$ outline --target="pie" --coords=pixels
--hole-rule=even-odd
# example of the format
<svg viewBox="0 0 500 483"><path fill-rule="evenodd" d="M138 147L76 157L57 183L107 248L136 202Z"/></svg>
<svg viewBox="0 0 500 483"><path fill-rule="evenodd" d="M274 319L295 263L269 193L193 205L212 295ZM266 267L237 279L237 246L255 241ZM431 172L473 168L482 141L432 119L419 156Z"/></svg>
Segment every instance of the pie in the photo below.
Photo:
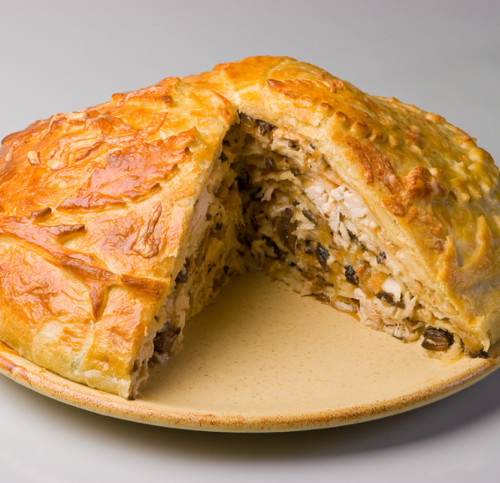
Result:
<svg viewBox="0 0 500 483"><path fill-rule="evenodd" d="M124 94L114 94L109 102L77 112L56 115L4 138L0 150L0 339L28 359L67 378L124 397L135 397L148 374L148 364L164 361L180 349L185 322L202 310L230 280L250 269L261 269L300 292L355 316L362 323L405 341L418 342L429 355L487 357L491 346L500 339L500 204L498 170L489 154L476 146L475 140L440 117L393 99L372 96L316 67L289 58L263 56L220 65L210 72L184 78L168 78L153 86Z"/></svg>

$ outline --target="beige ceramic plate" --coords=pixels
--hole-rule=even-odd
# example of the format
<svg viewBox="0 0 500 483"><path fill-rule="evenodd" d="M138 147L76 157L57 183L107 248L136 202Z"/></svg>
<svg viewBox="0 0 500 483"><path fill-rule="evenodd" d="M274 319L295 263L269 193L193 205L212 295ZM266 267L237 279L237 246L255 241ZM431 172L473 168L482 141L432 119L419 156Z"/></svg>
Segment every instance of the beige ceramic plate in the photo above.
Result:
<svg viewBox="0 0 500 483"><path fill-rule="evenodd" d="M130 401L68 381L29 362L4 345L0 345L0 370L16 381L53 398L91 411L140 422L171 427L219 431L280 431L309 429L353 423L395 414L442 398L467 386L485 376L498 366L498 360L464 359L451 363L426 357L417 344L404 344L385 334L370 330L358 323L350 316L336 311L308 297L300 297L283 284L254 273L241 278L226 288L213 305L189 323L183 351L165 365L155 368L139 400Z"/></svg>

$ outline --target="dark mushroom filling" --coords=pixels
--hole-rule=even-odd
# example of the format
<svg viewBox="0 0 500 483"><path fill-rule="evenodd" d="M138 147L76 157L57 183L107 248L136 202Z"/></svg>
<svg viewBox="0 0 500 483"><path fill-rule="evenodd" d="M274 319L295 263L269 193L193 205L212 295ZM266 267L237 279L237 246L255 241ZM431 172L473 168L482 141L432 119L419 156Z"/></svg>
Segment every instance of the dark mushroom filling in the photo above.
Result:
<svg viewBox="0 0 500 483"><path fill-rule="evenodd" d="M359 278L352 266L348 265L345 268L345 277L348 282L356 286L360 285L359 284Z"/></svg>
<svg viewBox="0 0 500 483"><path fill-rule="evenodd" d="M329 252L327 250L322 244L318 242L316 245L315 254L318 261L321 266L324 270L329 270L328 260L329 256Z"/></svg>
<svg viewBox="0 0 500 483"><path fill-rule="evenodd" d="M431 327L430 327L425 330L423 335L424 339L421 346L428 350L439 351L446 351L453 344L454 338L453 334L445 330Z"/></svg>
<svg viewBox="0 0 500 483"><path fill-rule="evenodd" d="M386 302L391 305L396 306L394 307L404 308L404 304L401 300L396 302L393 295L387 292L381 291L376 294L377 298Z"/></svg>

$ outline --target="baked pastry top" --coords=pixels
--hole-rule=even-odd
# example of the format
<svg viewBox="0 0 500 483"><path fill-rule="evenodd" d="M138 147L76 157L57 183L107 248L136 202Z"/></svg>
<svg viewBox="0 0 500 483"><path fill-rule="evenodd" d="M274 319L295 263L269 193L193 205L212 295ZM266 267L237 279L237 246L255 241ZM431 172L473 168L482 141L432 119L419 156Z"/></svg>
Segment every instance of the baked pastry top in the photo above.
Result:
<svg viewBox="0 0 500 483"><path fill-rule="evenodd" d="M228 101L213 92L190 88L179 79L169 78L149 88L125 94L115 94L111 101L79 112L56 115L49 119L36 122L23 131L7 136L2 143L0 153L0 263L2 274L0 289L0 338L29 359L68 378L124 396L130 393L134 363L143 340L155 327L154 316L182 265L187 224L223 138L234 118L235 111Z"/></svg>
<svg viewBox="0 0 500 483"><path fill-rule="evenodd" d="M455 323L471 351L485 349L500 338L500 255L499 248L500 222L499 171L490 155L476 145L476 140L438 115L426 112L395 99L372 96L317 67L288 58L263 56L217 66L210 72L187 78L188 82L224 93L245 114L282 128L290 133L299 133L319 150L343 182L370 204L370 209L387 238L398 248L400 259L412 274L433 294L435 305L448 308L458 316Z"/></svg>
<svg viewBox="0 0 500 483"><path fill-rule="evenodd" d="M357 313L362 321L378 320L376 326L406 340L425 337L428 349L433 336L451 346L454 333L467 353L483 355L500 337L500 213L498 171L490 155L476 145L475 140L440 117L393 99L372 96L316 67L290 58L265 56L217 66L213 71L183 79L168 78L153 86L124 94L115 94L109 102L74 113L58 114L3 139L0 151L0 270L0 339L36 363L73 380L124 396L134 395L147 374L148 360L170 355L187 318L199 311L231 276L245 271L241 261L251 252L274 275L288 282L292 271L302 293L315 295L334 306ZM254 230L241 237L244 225ZM397 324L384 324L392 316Z"/></svg>

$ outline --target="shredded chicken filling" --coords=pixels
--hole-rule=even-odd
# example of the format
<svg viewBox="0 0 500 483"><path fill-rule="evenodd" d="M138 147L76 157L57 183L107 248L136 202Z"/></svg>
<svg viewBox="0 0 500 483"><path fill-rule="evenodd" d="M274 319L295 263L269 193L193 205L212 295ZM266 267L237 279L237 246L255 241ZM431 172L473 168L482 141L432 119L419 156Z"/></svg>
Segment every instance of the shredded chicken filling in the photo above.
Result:
<svg viewBox="0 0 500 483"><path fill-rule="evenodd" d="M427 308L425 303L412 293L401 276L398 263L377 246L378 241L371 235L378 227L362 199L342 183L325 160L312 145L292 134L263 122L243 116L241 129L247 133L246 143L236 168L239 174L241 195L243 199L247 243L260 266L276 278L283 280L304 295L312 295L338 309L351 312L365 324L406 341L422 339L424 348L435 351L445 351L454 343L453 335L447 330L450 326L447 315L436 310Z"/></svg>
<svg viewBox="0 0 500 483"><path fill-rule="evenodd" d="M422 347L434 352L446 352L452 346L460 350L460 345L449 330L451 326L447 314L427 307L425 303L413 294L405 282L399 262L381 250L373 233L378 227L362 199L345 185L311 143L292 134L261 121L242 116L240 124L232 127L224 139L221 153L196 204L182 268L178 272L171 292L156 317L156 321L135 361L132 396L147 375L148 360L160 362L174 354L180 348L185 321L203 309L232 277L254 268L263 269L273 277L286 282L302 295L311 295L336 308L356 315L362 323L406 341L422 339Z"/></svg>
<svg viewBox="0 0 500 483"><path fill-rule="evenodd" d="M210 303L232 276L245 273L244 251L237 235L242 223L242 209L235 172L231 165L239 149L239 130L233 129L226 137L221 155L215 163L207 185L201 192L195 207L183 265L176 275L170 295L166 299L156 317L150 333L143 344L134 364L133 386L131 394L135 396L140 385L148 376L148 362L162 362L172 356L181 347L183 330L186 320L194 316Z"/></svg>

